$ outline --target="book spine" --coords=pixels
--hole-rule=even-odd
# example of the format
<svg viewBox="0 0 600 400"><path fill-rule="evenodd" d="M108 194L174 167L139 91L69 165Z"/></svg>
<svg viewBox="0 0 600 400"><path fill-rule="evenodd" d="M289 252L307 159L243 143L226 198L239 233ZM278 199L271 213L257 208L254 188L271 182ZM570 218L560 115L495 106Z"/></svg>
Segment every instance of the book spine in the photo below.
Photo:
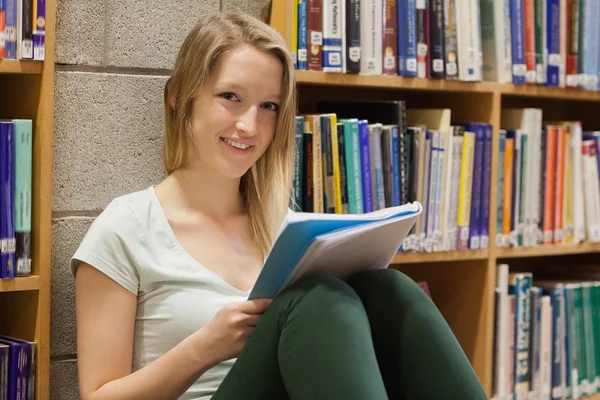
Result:
<svg viewBox="0 0 600 400"><path fill-rule="evenodd" d="M406 124L405 105L402 101L398 129L398 170L398 179L397 181L400 198L400 204L405 204L409 202L409 190L408 186L410 167L410 143L407 139L408 135L406 129Z"/></svg>
<svg viewBox="0 0 600 400"><path fill-rule="evenodd" d="M546 59L545 61L546 49L546 0L535 0L534 12L535 14L535 51L536 73L536 81L538 85L545 85L546 81Z"/></svg>
<svg viewBox="0 0 600 400"><path fill-rule="evenodd" d="M15 243L14 220L14 208L13 204L14 194L14 123L10 122L0 122L0 191L1 195L0 200L0 278L13 278L16 276L15 265Z"/></svg>
<svg viewBox="0 0 600 400"><path fill-rule="evenodd" d="M472 173L472 187L470 219L469 245L469 249L480 249L480 229L481 207L481 194L483 163L484 147L485 129L482 124L471 124L466 127L467 130L475 133L475 142L474 157Z"/></svg>
<svg viewBox="0 0 600 400"><path fill-rule="evenodd" d="M382 128L382 144L381 142L382 152L383 182L384 190L385 206L388 207L392 206L393 200L393 193L394 189L392 179L393 181L392 148L391 126L387 125Z"/></svg>
<svg viewBox="0 0 600 400"><path fill-rule="evenodd" d="M502 233L504 198L504 172L505 168L504 164L505 158L505 153L506 131L500 128L499 133L499 144L498 167L498 175L497 198L496 244L496 247L500 248L503 246Z"/></svg>
<svg viewBox="0 0 600 400"><path fill-rule="evenodd" d="M383 169L382 148L382 125L379 123L369 124L369 141L371 160L371 164L372 192L374 206L375 210L383 209L386 207L384 190Z"/></svg>
<svg viewBox="0 0 600 400"><path fill-rule="evenodd" d="M346 0L322 0L322 5L323 9L322 14L323 43L322 52L322 70L325 72L333 72L342 73L342 35L341 6L340 1Z"/></svg>
<svg viewBox="0 0 600 400"><path fill-rule="evenodd" d="M404 22L398 25L398 55L399 59L398 64L398 75L405 77L415 77L417 74L417 64L416 17L415 0L398 0L397 6L398 16L398 21Z"/></svg>
<svg viewBox="0 0 600 400"><path fill-rule="evenodd" d="M509 289L511 293L515 295L515 301L516 305L515 314L515 351L514 355L515 371L514 381L515 389L515 394L517 399L527 399L531 369L529 350L530 327L531 323L530 302L530 293L532 277L531 273L523 273L519 274L512 274L510 277L510 284Z"/></svg>
<svg viewBox="0 0 600 400"><path fill-rule="evenodd" d="M434 243L435 223L437 216L436 200L438 183L438 174L440 158L439 135L440 137L439 131L431 131L431 152L429 176L429 188L427 220L426 251L431 252L434 248Z"/></svg>
<svg viewBox="0 0 600 400"><path fill-rule="evenodd" d="M298 28L297 37L298 35L297 44L297 70L307 70L307 0L298 0Z"/></svg>
<svg viewBox="0 0 600 400"><path fill-rule="evenodd" d="M556 127L552 126L547 126L546 131L546 154L544 192L544 206L543 227L543 244L552 244L554 236L553 222L554 198L555 165L556 153Z"/></svg>
<svg viewBox="0 0 600 400"><path fill-rule="evenodd" d="M438 164L437 181L436 200L435 204L436 214L434 226L434 251L441 251L443 245L442 228L443 224L442 224L444 216L443 204L444 188L445 174L444 176L446 153L448 150L445 140L445 133L440 131L438 140Z"/></svg>
<svg viewBox="0 0 600 400"><path fill-rule="evenodd" d="M522 147L521 130L508 131L508 136L514 139L513 164L512 194L511 198L512 202L510 206L511 208L511 218L509 242L514 247L518 247L519 206L520 202L521 174L521 160L522 154L521 149Z"/></svg>
<svg viewBox="0 0 600 400"><path fill-rule="evenodd" d="M566 128L563 126L558 126L556 130L557 143L556 150L555 177L555 185L554 192L555 196L554 217L554 244L562 244L564 240L564 225L563 220L564 216L563 212L564 206L563 197L564 199L565 175L565 162L566 140Z"/></svg>
<svg viewBox="0 0 600 400"><path fill-rule="evenodd" d="M456 142L454 146L453 165L453 172L451 202L451 215L450 219L451 223L450 236L450 246L449 250L453 251L457 249L458 235L458 219L459 205L460 187L461 177L462 155L464 136L457 131L452 141Z"/></svg>
<svg viewBox="0 0 600 400"><path fill-rule="evenodd" d="M422 199L423 209L422 216L421 235L419 239L420 249L423 249L426 243L426 237L428 230L428 219L430 214L429 209L429 199L431 180L430 173L431 175L432 145L432 132L424 129L425 136L424 147L425 148L423 168L422 185Z"/></svg>
<svg viewBox="0 0 600 400"><path fill-rule="evenodd" d="M521 247L524 243L524 237L525 217L526 213L525 209L528 204L527 201L527 178L530 166L529 159L529 148L531 145L531 139L527 132L521 132L521 146L519 158L520 165L519 174L519 184L518 191L519 195L518 208L515 210L518 216L516 220L518 221L516 228L518 246Z"/></svg>
<svg viewBox="0 0 600 400"><path fill-rule="evenodd" d="M573 199L574 195L573 168L573 149L572 145L573 137L572 126L570 123L566 135L565 164L565 172L564 205L563 209L564 215L564 237L565 243L571 244L574 240L573 217Z"/></svg>
<svg viewBox="0 0 600 400"><path fill-rule="evenodd" d="M339 162L339 183L341 210L341 214L349 214L348 185L348 171L346 167L347 165L345 153L346 141L346 135L344 123L337 123L337 135Z"/></svg>
<svg viewBox="0 0 600 400"><path fill-rule="evenodd" d="M579 82L578 75L579 40L579 24L580 16L579 18L580 0L567 0L567 30L566 34L567 46L566 82L566 86L571 87L577 87Z"/></svg>
<svg viewBox="0 0 600 400"><path fill-rule="evenodd" d="M33 0L33 13L34 17L33 24L33 60L45 60L45 35L46 13L46 0Z"/></svg>
<svg viewBox="0 0 600 400"><path fill-rule="evenodd" d="M458 79L458 56L457 31L456 0L444 0L444 51L445 71L446 79L452 80L454 79Z"/></svg>
<svg viewBox="0 0 600 400"><path fill-rule="evenodd" d="M391 126L391 142L392 158L392 179L393 197L392 206L400 206L401 204L400 172L399 142L398 126Z"/></svg>
<svg viewBox="0 0 600 400"><path fill-rule="evenodd" d="M360 73L361 43L360 27L361 21L361 4L360 0L346 0L346 62L346 73L351 73L356 74Z"/></svg>
<svg viewBox="0 0 600 400"><path fill-rule="evenodd" d="M5 50L4 59L17 59L17 0L4 0L5 8L5 29L4 33L5 45Z"/></svg>
<svg viewBox="0 0 600 400"><path fill-rule="evenodd" d="M511 0L510 4L511 22L511 41L512 57L513 79L513 84L525 84L525 79L527 68L525 62L525 45L524 40L525 30L524 23L523 0Z"/></svg>
<svg viewBox="0 0 600 400"><path fill-rule="evenodd" d="M444 78L444 19L443 0L431 0L430 11L430 62L431 78Z"/></svg>
<svg viewBox="0 0 600 400"><path fill-rule="evenodd" d="M457 35L458 57L458 76L460 80L467 81L480 81L482 77L482 61L480 33L480 25L478 0L464 0L457 3Z"/></svg>
<svg viewBox="0 0 600 400"><path fill-rule="evenodd" d="M382 13L383 3L375 0L362 0L360 10L360 18L361 24L360 28L361 54L361 66L360 64L361 73L367 75L382 75L382 33Z"/></svg>
<svg viewBox="0 0 600 400"><path fill-rule="evenodd" d="M6 0L0 0L0 59L6 58L5 57L5 37L6 15Z"/></svg>
<svg viewBox="0 0 600 400"><path fill-rule="evenodd" d="M303 152L304 157L303 164L303 189L302 212L314 212L314 198L313 175L313 133L309 131L305 130L303 136L303 143L304 147Z"/></svg>
<svg viewBox="0 0 600 400"><path fill-rule="evenodd" d="M530 363L531 371L529 384L530 388L529 398L539 398L541 391L541 374L542 372L541 361L542 318L542 297L541 288L536 287L532 287L530 293L531 318L530 333Z"/></svg>
<svg viewBox="0 0 600 400"><path fill-rule="evenodd" d="M31 274L31 222L32 180L32 120L14 120L14 149L15 153L14 180L14 209L16 249L16 276L27 276Z"/></svg>
<svg viewBox="0 0 600 400"><path fill-rule="evenodd" d="M398 69L396 62L398 55L398 19L397 4L396 0L383 0L383 32L382 37L383 41L382 50L382 75L398 75Z"/></svg>
<svg viewBox="0 0 600 400"><path fill-rule="evenodd" d="M475 146L475 134L472 132L465 132L463 136L464 137L462 155L459 200L458 223L458 237L457 250L464 250L469 248L469 226L471 206L471 187L473 179L473 161Z"/></svg>
<svg viewBox="0 0 600 400"><path fill-rule="evenodd" d="M534 4L535 0L524 0L523 6L524 22L524 48L525 54L526 76L526 84L536 84L536 48L535 33L536 35L535 26L535 11Z"/></svg>
<svg viewBox="0 0 600 400"><path fill-rule="evenodd" d="M492 148L493 126L490 124L485 124L485 133L483 151L483 157L481 203L480 234L480 249L487 249L489 246L489 232L490 198L491 179L492 157Z"/></svg>
<svg viewBox="0 0 600 400"><path fill-rule="evenodd" d="M339 146L338 137L337 118L336 114L330 114L331 151L331 156L333 172L333 178L332 189L333 201L332 205L334 208L334 212L341 215L343 211L342 206L341 179Z"/></svg>
<svg viewBox="0 0 600 400"><path fill-rule="evenodd" d="M295 211L301 211L302 191L302 185L303 181L302 174L303 150L304 119L303 116L296 116L295 119L296 124L295 137L295 158L292 185L291 208ZM18 213L16 213L15 227L18 231ZM15 143L19 144L19 137L17 133L15 136ZM16 157L17 163L19 154L17 150ZM16 199L16 207L19 203L18 197ZM18 180L15 184L18 191ZM19 241L17 235L17 248Z"/></svg>
<svg viewBox="0 0 600 400"><path fill-rule="evenodd" d="M21 37L17 45L20 46L20 51L21 59L25 59L29 60L33 59L33 12L33 0L22 0L21 19L22 17L21 28Z"/></svg>
<svg viewBox="0 0 600 400"><path fill-rule="evenodd" d="M322 49L323 45L323 9L323 4L322 0L308 0L307 23L308 54L307 69L315 71L322 71L323 55ZM312 132L315 134L318 132Z"/></svg>
<svg viewBox="0 0 600 400"><path fill-rule="evenodd" d="M360 120L359 123L360 145L362 182L364 210L365 213L374 211L373 197L372 194L371 168L369 135L368 122L367 120Z"/></svg>
<svg viewBox="0 0 600 400"><path fill-rule="evenodd" d="M422 78L427 78L427 56L428 50L427 45L427 34L426 27L427 23L426 18L426 0L415 0L416 14L416 28L417 50L417 77Z"/></svg>
<svg viewBox="0 0 600 400"><path fill-rule="evenodd" d="M554 87L559 87L560 57L560 0L547 0L547 43L546 47L548 56L547 60L547 86Z"/></svg>
<svg viewBox="0 0 600 400"><path fill-rule="evenodd" d="M507 133L505 143L504 177L504 181L503 188L504 192L503 197L502 226L503 247L508 247L511 230L512 220L512 215L511 211L512 209L513 181L514 173L513 175L514 165L514 137L510 137L508 131Z"/></svg>

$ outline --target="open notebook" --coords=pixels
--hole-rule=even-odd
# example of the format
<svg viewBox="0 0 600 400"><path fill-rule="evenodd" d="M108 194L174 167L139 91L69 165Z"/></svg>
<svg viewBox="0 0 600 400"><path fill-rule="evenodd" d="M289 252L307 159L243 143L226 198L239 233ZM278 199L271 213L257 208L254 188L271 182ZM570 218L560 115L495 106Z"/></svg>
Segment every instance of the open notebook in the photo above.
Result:
<svg viewBox="0 0 600 400"><path fill-rule="evenodd" d="M265 298L273 298L288 285L308 274L328 275L344 279L362 270L386 268L392 260L422 209L421 203L416 202L363 214L332 214L291 212L286 216L279 234L251 293L248 299Z"/></svg>

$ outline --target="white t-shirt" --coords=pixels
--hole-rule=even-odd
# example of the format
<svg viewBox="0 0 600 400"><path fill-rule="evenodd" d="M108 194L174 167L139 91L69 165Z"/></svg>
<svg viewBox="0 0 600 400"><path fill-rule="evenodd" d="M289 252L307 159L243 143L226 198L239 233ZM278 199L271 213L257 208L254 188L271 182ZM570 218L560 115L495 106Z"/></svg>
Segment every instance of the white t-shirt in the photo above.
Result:
<svg viewBox="0 0 600 400"><path fill-rule="evenodd" d="M145 190L122 196L112 201L93 223L71 261L73 275L80 260L96 268L138 297L133 348L132 369L136 371L164 354L188 336L200 329L212 319L218 309L229 303L247 300L250 292L243 292L230 285L198 262L184 250L177 240L154 192L154 186ZM185 400L203 400L211 398L236 360L232 359L215 366L200 377L180 399Z"/></svg>

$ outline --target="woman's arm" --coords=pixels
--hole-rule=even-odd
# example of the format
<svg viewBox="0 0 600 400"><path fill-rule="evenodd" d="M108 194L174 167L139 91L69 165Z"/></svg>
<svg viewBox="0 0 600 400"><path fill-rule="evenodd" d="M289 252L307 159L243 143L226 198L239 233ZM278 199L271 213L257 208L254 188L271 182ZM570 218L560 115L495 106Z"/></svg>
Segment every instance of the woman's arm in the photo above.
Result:
<svg viewBox="0 0 600 400"><path fill-rule="evenodd" d="M76 305L78 340L78 363L80 386L80 393L82 400L159 399L174 399L179 397L206 371L219 362L217 356L213 352L207 335L201 330L187 338L155 361L131 374L134 328L137 303L137 297L125 289L104 274L82 262L76 273Z"/></svg>

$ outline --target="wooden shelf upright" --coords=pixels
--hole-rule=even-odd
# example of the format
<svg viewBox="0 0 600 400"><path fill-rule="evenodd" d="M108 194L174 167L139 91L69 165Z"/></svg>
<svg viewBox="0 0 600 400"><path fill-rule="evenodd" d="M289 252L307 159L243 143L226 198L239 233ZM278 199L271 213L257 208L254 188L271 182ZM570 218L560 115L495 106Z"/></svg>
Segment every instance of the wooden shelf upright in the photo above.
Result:
<svg viewBox="0 0 600 400"><path fill-rule="evenodd" d="M600 115L596 112L600 104L600 93L575 89L523 86L490 82L468 82L428 79L406 78L394 76L374 76L308 71L296 71L296 81L299 98L299 113L317 113L317 101L350 100L364 101L375 100L405 100L407 108L451 108L452 122L478 121L492 124L493 128L491 183L498 182L499 128L503 109L532 107L542 109L545 119L560 120L577 120L590 129L600 129ZM391 267L403 271L414 279L427 281L434 301L448 322L475 370L487 394L491 397L492 385L494 329L494 291L496 284L496 266L499 261L510 263L514 260L539 266L551 258L567 258L589 254L596 261L595 255L600 253L600 244L585 243L578 246L554 246L512 249L497 248L494 240L490 240L489 250L398 254L392 262ZM269 24L280 33L291 49L292 37L292 16L293 0L273 0ZM493 183L490 188L489 237L495 239L497 214L497 187Z"/></svg>
<svg viewBox="0 0 600 400"><path fill-rule="evenodd" d="M33 123L32 216L32 276L12 279L0 280L0 334L37 342L35 399L48 400L50 396L50 336L51 246L53 127L54 103L54 60L56 13L56 0L46 0L45 57L44 61L0 60L0 118L6 119L13 118L31 119Z"/></svg>

